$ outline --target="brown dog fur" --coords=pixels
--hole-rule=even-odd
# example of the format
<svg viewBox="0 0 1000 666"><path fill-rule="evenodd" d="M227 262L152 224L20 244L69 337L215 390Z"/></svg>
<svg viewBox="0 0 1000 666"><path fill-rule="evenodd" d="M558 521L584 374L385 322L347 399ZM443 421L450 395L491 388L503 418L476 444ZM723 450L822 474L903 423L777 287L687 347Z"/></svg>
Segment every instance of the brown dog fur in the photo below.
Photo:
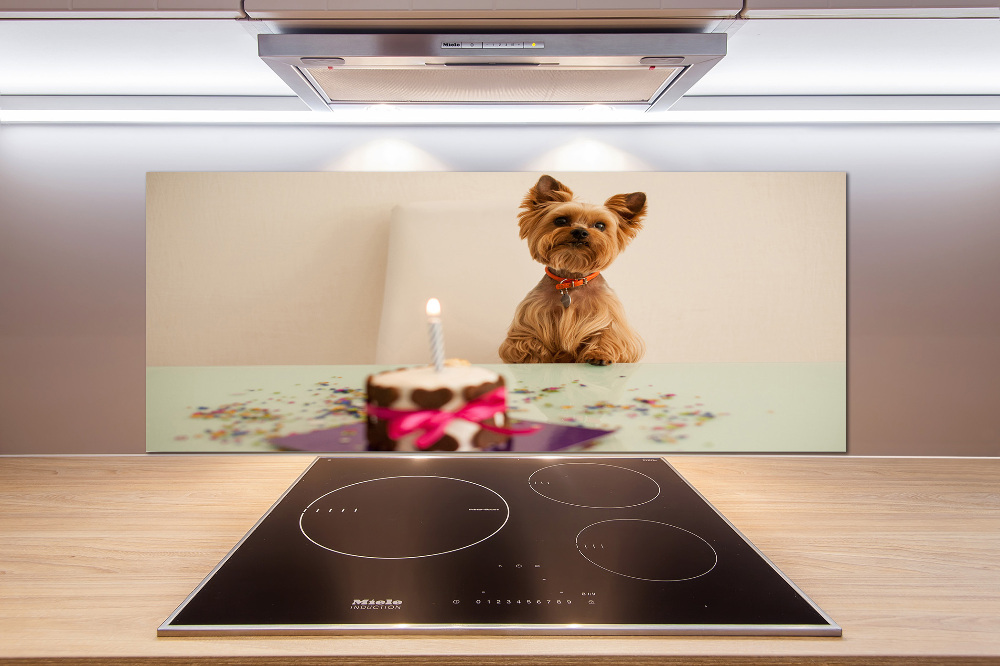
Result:
<svg viewBox="0 0 1000 666"><path fill-rule="evenodd" d="M506 363L586 362L596 365L638 362L644 354L644 342L627 322L622 304L601 274L585 285L570 289L571 305L564 307L555 281L546 274L518 305L506 339L499 348L500 358ZM531 257L562 278L579 278L607 268L637 234L646 211L646 195L641 192L611 196L602 206L576 201L570 189L550 176L544 174L524 198L519 216L520 237L527 240Z"/></svg>

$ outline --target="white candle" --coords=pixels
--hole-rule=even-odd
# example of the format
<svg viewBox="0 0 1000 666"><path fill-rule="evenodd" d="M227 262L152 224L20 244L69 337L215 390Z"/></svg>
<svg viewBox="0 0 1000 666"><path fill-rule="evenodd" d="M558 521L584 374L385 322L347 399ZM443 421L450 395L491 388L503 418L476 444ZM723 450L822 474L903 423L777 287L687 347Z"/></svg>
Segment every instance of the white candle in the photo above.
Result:
<svg viewBox="0 0 1000 666"><path fill-rule="evenodd" d="M444 350L442 329L440 316L441 312L440 302L436 298L432 298L427 302L426 309L429 331L431 351L434 365L436 372L442 372L444 365Z"/></svg>

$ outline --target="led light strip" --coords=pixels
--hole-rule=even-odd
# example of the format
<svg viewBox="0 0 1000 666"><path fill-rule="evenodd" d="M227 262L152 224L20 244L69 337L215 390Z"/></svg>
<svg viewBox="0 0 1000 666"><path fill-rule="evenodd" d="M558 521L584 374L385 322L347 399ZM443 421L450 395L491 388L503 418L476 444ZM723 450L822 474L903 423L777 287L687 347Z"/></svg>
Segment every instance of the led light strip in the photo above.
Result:
<svg viewBox="0 0 1000 666"><path fill-rule="evenodd" d="M494 124L510 125L527 124L784 124L807 123L1000 123L1000 96L826 97L685 97L667 111L646 113L640 108L605 107L600 105L549 107L484 106L460 107L374 105L326 113L300 109L295 98L196 98L158 98L18 97L0 96L0 123L111 124L293 124L317 125Z"/></svg>
<svg viewBox="0 0 1000 666"><path fill-rule="evenodd" d="M44 110L0 111L0 124L36 123L75 124L302 124L309 125L367 124L376 125L425 124L705 124L860 123L1000 123L1000 111L968 110L797 110L669 112L652 117L637 115L593 118L565 113L558 116L527 115L514 119L507 113L485 114L462 112L451 114L439 112L431 117L402 113L391 119L361 114L317 114L310 112L213 111L90 110L86 111Z"/></svg>

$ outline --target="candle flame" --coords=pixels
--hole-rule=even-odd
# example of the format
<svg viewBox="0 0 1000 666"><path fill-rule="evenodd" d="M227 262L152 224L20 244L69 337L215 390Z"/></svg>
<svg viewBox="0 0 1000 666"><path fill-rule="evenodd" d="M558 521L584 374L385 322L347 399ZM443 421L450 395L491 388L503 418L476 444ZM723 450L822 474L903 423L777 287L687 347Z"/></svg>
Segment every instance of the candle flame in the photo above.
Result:
<svg viewBox="0 0 1000 666"><path fill-rule="evenodd" d="M426 309L426 313L428 317L435 317L440 316L441 312L441 308L440 303L437 298L432 298L427 302Z"/></svg>

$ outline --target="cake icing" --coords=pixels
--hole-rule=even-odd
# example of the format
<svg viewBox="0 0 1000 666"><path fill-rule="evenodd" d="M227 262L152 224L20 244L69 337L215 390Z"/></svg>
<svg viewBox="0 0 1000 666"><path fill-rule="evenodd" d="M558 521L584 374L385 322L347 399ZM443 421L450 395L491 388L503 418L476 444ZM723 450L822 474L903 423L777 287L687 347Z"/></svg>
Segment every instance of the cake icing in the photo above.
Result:
<svg viewBox="0 0 1000 666"><path fill-rule="evenodd" d="M367 386L369 408L368 421L368 441L370 450L431 451L473 451L509 447L509 435L490 431L489 427L504 428L508 422L506 411L505 384L503 377L494 371L480 367L450 362L439 372L431 366L391 370L369 376ZM405 419L407 432L391 436L390 422L415 413L429 415L443 412L446 422L440 435L433 441L420 443L419 439L427 437L425 428L412 429L412 419ZM460 416L448 419L446 413L466 415L488 413L484 419L475 421Z"/></svg>

